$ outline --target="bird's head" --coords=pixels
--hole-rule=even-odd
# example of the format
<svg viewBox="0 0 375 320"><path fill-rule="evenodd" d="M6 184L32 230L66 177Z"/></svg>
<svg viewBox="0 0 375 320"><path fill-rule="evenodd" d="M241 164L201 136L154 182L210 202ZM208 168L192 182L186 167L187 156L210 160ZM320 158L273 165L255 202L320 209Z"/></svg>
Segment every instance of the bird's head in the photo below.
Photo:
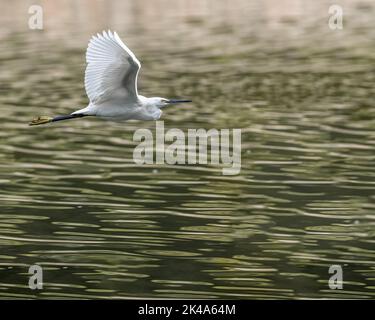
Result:
<svg viewBox="0 0 375 320"><path fill-rule="evenodd" d="M192 100L186 100L168 99L160 97L151 97L153 98L148 98L150 99L152 104L159 108L161 108L165 107L169 105L181 103L185 103L192 102Z"/></svg>

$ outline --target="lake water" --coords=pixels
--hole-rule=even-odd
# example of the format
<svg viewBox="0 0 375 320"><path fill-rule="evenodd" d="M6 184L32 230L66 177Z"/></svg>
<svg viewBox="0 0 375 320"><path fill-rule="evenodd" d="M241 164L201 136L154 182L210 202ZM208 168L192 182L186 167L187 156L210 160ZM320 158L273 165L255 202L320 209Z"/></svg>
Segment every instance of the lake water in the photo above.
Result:
<svg viewBox="0 0 375 320"><path fill-rule="evenodd" d="M375 107L375 4L371 1L335 1L344 7L344 29L332 31L328 26L330 1L213 1L110 1L41 1L44 11L44 30L28 29L28 7L34 2L15 0L11 2L3 0L0 29L0 298L241 298L245 299L338 298L374 299L375 295ZM242 128L242 171L236 176L224 176L219 165L136 165L133 160L133 133L138 128L155 129L155 123L136 121L117 123L87 118L30 128L27 123L36 115L67 114L88 104L83 84L85 49L91 34L113 28L142 61L139 90L145 96L192 98L193 104L167 108L162 117L166 129ZM30 290L28 286L28 267L34 264L43 266L44 290ZM343 267L343 290L331 290L328 285L330 265Z"/></svg>

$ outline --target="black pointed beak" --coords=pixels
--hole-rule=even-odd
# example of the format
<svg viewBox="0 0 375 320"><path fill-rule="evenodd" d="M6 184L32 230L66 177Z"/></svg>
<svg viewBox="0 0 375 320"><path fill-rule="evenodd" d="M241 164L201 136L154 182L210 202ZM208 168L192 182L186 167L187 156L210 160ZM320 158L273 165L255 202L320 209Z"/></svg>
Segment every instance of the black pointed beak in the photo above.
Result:
<svg viewBox="0 0 375 320"><path fill-rule="evenodd" d="M182 100L170 99L169 101L168 99L168 104L172 104L183 103L188 103L193 101L191 100Z"/></svg>

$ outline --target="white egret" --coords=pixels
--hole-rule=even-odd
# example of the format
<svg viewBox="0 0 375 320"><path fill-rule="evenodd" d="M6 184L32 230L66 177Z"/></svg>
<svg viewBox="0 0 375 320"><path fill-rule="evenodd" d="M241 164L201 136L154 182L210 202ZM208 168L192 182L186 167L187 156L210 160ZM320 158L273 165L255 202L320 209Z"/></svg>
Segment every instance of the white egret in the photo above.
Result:
<svg viewBox="0 0 375 320"><path fill-rule="evenodd" d="M137 87L137 81L138 75L141 65L139 61L133 53L122 41L115 31L113 34L110 30L107 32L103 31L103 34L98 34L90 40L86 53L85 90L90 101L87 107L84 108L67 115L53 117L41 116L31 120L30 125L36 125L88 116L94 116L117 120L128 120L132 119L141 120L156 120L160 118L162 113L161 108L171 104L190 102L192 100L179 100L156 97L147 98L138 94Z"/></svg>

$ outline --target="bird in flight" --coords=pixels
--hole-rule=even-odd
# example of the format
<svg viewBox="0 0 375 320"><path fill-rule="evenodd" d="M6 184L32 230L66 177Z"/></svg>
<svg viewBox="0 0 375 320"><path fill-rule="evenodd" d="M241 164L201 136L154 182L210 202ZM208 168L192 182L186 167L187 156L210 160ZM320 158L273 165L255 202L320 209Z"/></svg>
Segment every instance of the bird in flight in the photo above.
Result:
<svg viewBox="0 0 375 320"><path fill-rule="evenodd" d="M90 101L87 107L74 112L68 115L64 115L53 117L41 116L34 119L28 124L37 125L88 116L101 117L114 120L158 120L161 116L163 107L173 104L191 102L191 100L182 100L168 99L160 97L154 97L148 98L138 94L137 85L137 81L138 75L141 65L139 61L130 49L122 42L117 33L109 31L92 37L88 45L86 53L86 58L87 66L85 72L85 90Z"/></svg>

